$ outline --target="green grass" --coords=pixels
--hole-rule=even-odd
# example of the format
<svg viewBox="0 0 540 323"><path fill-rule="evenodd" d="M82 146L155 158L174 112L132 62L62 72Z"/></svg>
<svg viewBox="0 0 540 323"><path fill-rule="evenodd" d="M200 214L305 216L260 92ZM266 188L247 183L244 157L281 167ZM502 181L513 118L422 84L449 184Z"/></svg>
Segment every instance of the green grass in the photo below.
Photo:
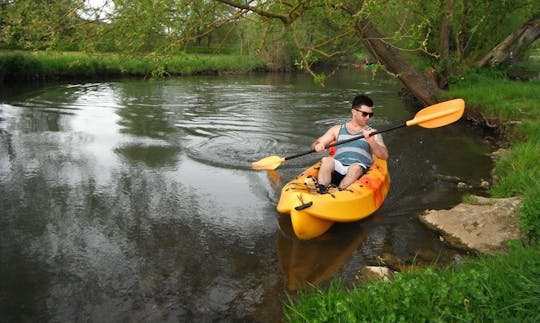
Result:
<svg viewBox="0 0 540 323"><path fill-rule="evenodd" d="M538 246L527 248L515 243L514 249L507 254L497 256L465 261L456 268L448 268L439 271L431 267L424 270L396 274L391 282L378 281L348 289L339 281L333 281L326 290L319 288L309 293L301 292L297 299L290 298L288 303L284 305L284 313L288 322L487 322L539 322L540 316L540 250Z"/></svg>
<svg viewBox="0 0 540 323"><path fill-rule="evenodd" d="M504 79L504 75L497 71L490 71L492 72L482 74L472 73L454 82L451 86L451 91L444 96L449 97L461 97L466 99L467 107L473 108L486 114L487 117L499 119L505 121L520 119L527 120L529 119L540 120L540 110L536 107L540 99L540 81L513 81Z"/></svg>
<svg viewBox="0 0 540 323"><path fill-rule="evenodd" d="M0 51L0 81L9 79L22 80L45 79L80 78L124 76L159 77L173 75L187 75L207 73L242 73L265 69L264 63L257 58L240 55L185 54L174 56L166 56L151 54L144 56L125 56L118 54L89 54L78 52L58 52Z"/></svg>

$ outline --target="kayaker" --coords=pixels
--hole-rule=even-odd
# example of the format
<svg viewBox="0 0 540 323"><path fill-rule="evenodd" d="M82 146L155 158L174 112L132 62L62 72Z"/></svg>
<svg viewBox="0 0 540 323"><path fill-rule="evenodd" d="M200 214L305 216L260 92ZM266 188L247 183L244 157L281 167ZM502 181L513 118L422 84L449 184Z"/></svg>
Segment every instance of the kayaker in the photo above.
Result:
<svg viewBox="0 0 540 323"><path fill-rule="evenodd" d="M332 126L328 131L311 144L311 148L318 152L322 152L326 150L326 146L333 142L339 142L362 134L364 138L356 140L340 145L336 146L336 150L333 156L327 156L323 157L317 180L316 186L319 193L326 193L330 184L334 184L340 189L345 189L363 175L369 168L373 162L373 155L380 159L386 160L388 157L388 151L385 145L381 134L369 135L376 130L367 125L373 116L373 102L368 96L360 94L354 97L352 101L351 110L351 120L345 123Z"/></svg>

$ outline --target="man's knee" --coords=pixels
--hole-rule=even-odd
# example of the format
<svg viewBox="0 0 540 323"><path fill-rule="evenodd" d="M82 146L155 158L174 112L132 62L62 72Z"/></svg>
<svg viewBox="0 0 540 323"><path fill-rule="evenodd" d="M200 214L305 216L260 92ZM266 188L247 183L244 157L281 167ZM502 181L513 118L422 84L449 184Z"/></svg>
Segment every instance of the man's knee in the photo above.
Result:
<svg viewBox="0 0 540 323"><path fill-rule="evenodd" d="M349 174L352 176L359 177L364 174L364 168L357 164L352 164L354 165L349 166L348 173Z"/></svg>
<svg viewBox="0 0 540 323"><path fill-rule="evenodd" d="M333 163L334 159L335 158L328 156L326 156L322 158L322 162L325 163L331 163L329 162Z"/></svg>
<svg viewBox="0 0 540 323"><path fill-rule="evenodd" d="M332 157L326 156L322 158L322 164L323 168L325 166L329 167L332 166L333 168L334 164L334 159Z"/></svg>

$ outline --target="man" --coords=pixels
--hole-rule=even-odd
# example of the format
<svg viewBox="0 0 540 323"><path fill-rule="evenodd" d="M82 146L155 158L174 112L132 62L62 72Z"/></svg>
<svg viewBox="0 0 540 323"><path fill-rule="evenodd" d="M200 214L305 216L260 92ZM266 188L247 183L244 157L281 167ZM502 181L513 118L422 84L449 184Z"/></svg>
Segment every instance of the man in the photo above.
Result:
<svg viewBox="0 0 540 323"><path fill-rule="evenodd" d="M326 146L334 142L341 142L352 137L363 135L364 138L356 140L337 146L334 156L327 156L322 158L322 162L318 176L318 183L315 183L319 193L327 193L329 184L333 183L337 184L339 189L345 189L364 174L365 174L373 162L373 156L385 160L388 158L388 151L385 145L381 134L369 135L376 130L368 125L369 121L373 115L373 102L367 95L358 95L352 100L351 113L352 115L351 120L343 124L334 125L323 135L314 142L311 147L318 152L323 152L326 148Z"/></svg>

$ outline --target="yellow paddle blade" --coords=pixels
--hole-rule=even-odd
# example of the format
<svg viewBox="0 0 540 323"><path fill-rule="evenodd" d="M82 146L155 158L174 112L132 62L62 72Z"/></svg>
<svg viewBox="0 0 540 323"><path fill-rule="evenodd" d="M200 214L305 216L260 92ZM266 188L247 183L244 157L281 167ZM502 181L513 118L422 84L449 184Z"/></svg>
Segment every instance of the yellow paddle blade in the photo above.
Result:
<svg viewBox="0 0 540 323"><path fill-rule="evenodd" d="M282 164L285 160L286 159L278 156L270 156L262 159L258 161L252 163L252 168L256 170L274 170Z"/></svg>
<svg viewBox="0 0 540 323"><path fill-rule="evenodd" d="M460 119L463 114L465 106L465 103L463 99L454 99L429 106L423 109L418 112L413 119L406 122L406 126L418 125L425 128L435 128L450 124Z"/></svg>

